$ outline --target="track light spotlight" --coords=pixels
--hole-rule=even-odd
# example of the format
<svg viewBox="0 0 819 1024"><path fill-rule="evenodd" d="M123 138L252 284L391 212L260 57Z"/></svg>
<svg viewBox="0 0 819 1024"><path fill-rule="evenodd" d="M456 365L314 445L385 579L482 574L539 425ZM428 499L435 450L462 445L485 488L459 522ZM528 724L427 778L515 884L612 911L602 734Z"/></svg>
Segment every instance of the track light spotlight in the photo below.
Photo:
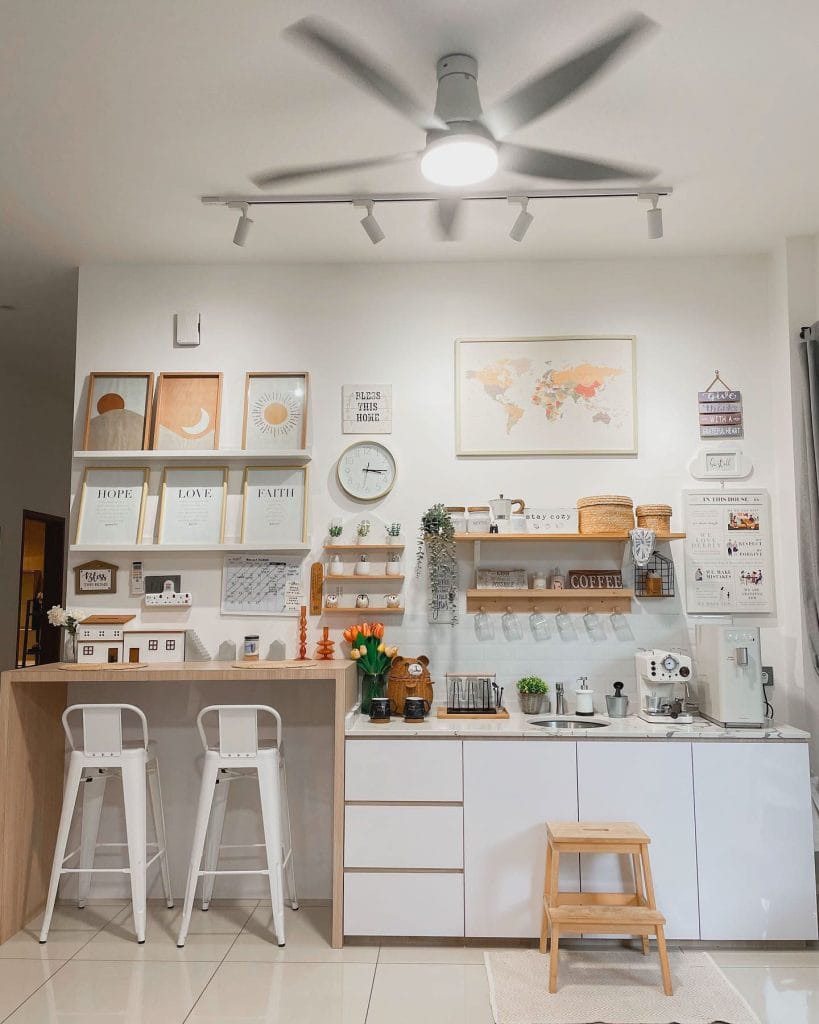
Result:
<svg viewBox="0 0 819 1024"><path fill-rule="evenodd" d="M353 202L354 208L365 208L367 212L360 222L371 242L375 245L384 240L385 235L373 214L373 207L374 205L372 201L364 201L360 202Z"/></svg>
<svg viewBox="0 0 819 1024"><path fill-rule="evenodd" d="M237 223L233 238L233 243L240 247L244 247L246 243L250 229L253 222L248 216L249 204L245 203L237 203L235 204L228 204L230 208L238 209L241 211L239 219Z"/></svg>
<svg viewBox="0 0 819 1024"><path fill-rule="evenodd" d="M647 210L647 230L649 239L659 239L663 237L663 221L662 210L658 205L660 197L658 194L645 193L637 197L642 201L650 203L650 209Z"/></svg>
<svg viewBox="0 0 819 1024"><path fill-rule="evenodd" d="M509 197L508 203L521 206L520 211L509 233L509 237L517 242L521 242L525 236L535 217L528 212L528 197Z"/></svg>

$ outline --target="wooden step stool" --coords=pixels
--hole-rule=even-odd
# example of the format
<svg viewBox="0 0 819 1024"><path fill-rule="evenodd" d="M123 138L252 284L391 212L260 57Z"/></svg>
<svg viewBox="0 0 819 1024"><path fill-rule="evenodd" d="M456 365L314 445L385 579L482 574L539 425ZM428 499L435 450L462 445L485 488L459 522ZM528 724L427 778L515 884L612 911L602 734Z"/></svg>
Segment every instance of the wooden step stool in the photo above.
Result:
<svg viewBox="0 0 819 1024"><path fill-rule="evenodd" d="M597 933L641 935L644 955L649 953L649 935L656 937L665 995L672 995L672 987L664 931L665 919L656 906L648 849L650 837L633 822L546 822L547 845L540 944L540 952L548 952L551 931L551 952L549 992L556 993L560 936L565 933ZM630 856L634 874L634 893L594 892L559 892L559 863L561 853L607 853Z"/></svg>

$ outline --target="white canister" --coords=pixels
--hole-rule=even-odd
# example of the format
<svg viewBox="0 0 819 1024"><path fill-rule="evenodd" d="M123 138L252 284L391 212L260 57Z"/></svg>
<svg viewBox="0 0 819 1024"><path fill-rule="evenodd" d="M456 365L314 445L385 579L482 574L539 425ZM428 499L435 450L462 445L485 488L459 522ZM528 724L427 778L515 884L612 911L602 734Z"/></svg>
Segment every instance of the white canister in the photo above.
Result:
<svg viewBox="0 0 819 1024"><path fill-rule="evenodd" d="M473 506L468 509L469 516L467 529L469 533L489 533L491 520L488 506Z"/></svg>
<svg viewBox="0 0 819 1024"><path fill-rule="evenodd" d="M467 532L467 523L466 508L462 506L451 506L446 508L450 514L455 534L461 534Z"/></svg>
<svg viewBox="0 0 819 1024"><path fill-rule="evenodd" d="M360 575L362 576L370 574L370 564L368 555L362 554L357 562L356 562L354 571L356 575Z"/></svg>
<svg viewBox="0 0 819 1024"><path fill-rule="evenodd" d="M389 554L385 567L387 576L401 576L401 561L400 556L395 551Z"/></svg>
<svg viewBox="0 0 819 1024"><path fill-rule="evenodd" d="M545 574L539 570L533 575L532 586L533 590L543 590L547 589L547 580Z"/></svg>
<svg viewBox="0 0 819 1024"><path fill-rule="evenodd" d="M338 576L343 575L344 565L341 556L337 554L333 554L328 565L328 575L333 576Z"/></svg>

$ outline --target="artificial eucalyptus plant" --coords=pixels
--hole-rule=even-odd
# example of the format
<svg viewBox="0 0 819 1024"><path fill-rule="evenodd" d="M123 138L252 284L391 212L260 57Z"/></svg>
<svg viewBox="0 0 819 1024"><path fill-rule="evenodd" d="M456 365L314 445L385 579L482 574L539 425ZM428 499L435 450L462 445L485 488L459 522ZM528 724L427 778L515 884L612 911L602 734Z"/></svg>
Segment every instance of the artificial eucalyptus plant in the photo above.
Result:
<svg viewBox="0 0 819 1024"><path fill-rule="evenodd" d="M457 618L458 569L454 537L455 531L451 516L443 504L437 503L429 508L422 516L417 551L416 576L420 576L426 554L430 594L429 605L431 611L446 609L449 614L451 625L456 625Z"/></svg>

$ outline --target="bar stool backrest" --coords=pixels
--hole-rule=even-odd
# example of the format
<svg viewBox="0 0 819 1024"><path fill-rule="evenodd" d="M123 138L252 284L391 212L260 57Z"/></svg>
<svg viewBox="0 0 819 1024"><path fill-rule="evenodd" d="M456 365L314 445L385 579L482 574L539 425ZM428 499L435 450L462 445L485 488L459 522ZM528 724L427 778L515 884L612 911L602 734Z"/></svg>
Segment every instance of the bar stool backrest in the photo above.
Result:
<svg viewBox="0 0 819 1024"><path fill-rule="evenodd" d="M197 717L197 727L205 750L210 749L203 723L204 716L213 712L218 712L218 733L219 751L222 756L249 757L255 756L259 749L258 722L260 713L272 716L276 723L276 747L281 748L281 719L279 713L271 707L262 705L214 705L202 709Z"/></svg>
<svg viewBox="0 0 819 1024"><path fill-rule="evenodd" d="M62 721L70 749L76 750L72 729L69 723L69 716L76 712L82 712L82 730L80 750L88 756L118 755L123 752L122 727L123 717L126 712L135 714L141 721L143 744L147 749L148 741L147 721L143 712L137 707L127 704L79 704L68 707L63 714Z"/></svg>

